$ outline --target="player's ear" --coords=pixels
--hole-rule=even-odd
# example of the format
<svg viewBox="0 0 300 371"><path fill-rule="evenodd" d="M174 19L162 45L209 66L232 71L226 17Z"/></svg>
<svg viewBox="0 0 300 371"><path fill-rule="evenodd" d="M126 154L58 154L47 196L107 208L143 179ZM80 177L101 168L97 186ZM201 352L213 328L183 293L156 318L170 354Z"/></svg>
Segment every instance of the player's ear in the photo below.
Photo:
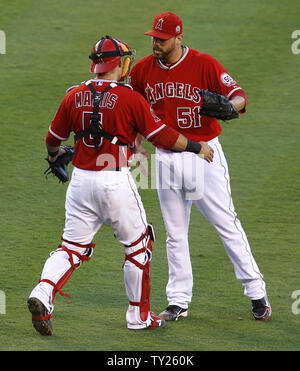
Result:
<svg viewBox="0 0 300 371"><path fill-rule="evenodd" d="M176 36L175 37L175 43L176 47L181 47L182 42L183 38L183 35L181 34Z"/></svg>
<svg viewBox="0 0 300 371"><path fill-rule="evenodd" d="M180 43L183 41L184 35L182 34L178 35L176 37L177 42Z"/></svg>

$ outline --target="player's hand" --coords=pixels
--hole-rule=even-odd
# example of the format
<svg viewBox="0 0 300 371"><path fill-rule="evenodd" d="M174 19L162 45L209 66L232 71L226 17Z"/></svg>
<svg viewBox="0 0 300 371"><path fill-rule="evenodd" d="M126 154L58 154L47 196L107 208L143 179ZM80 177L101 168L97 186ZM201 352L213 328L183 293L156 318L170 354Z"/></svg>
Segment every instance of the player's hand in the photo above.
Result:
<svg viewBox="0 0 300 371"><path fill-rule="evenodd" d="M139 154L145 157L146 157L147 160L149 160L149 156L150 157L148 152L146 148L143 147L143 145L137 145L136 144L135 149L136 154Z"/></svg>
<svg viewBox="0 0 300 371"><path fill-rule="evenodd" d="M214 154L214 150L206 143L208 142L200 142L201 146L202 146L199 155L201 157L209 163L213 161Z"/></svg>
<svg viewBox="0 0 300 371"><path fill-rule="evenodd" d="M143 149L147 152L142 151L138 151L136 150L135 156L136 166L139 167L140 167L142 173L147 179L148 175L148 166L149 154L146 149Z"/></svg>
<svg viewBox="0 0 300 371"><path fill-rule="evenodd" d="M59 151L57 155L54 157L48 156L48 159L51 163L56 161L58 157L64 154L65 152L66 154L66 150L64 149L65 148L59 147Z"/></svg>

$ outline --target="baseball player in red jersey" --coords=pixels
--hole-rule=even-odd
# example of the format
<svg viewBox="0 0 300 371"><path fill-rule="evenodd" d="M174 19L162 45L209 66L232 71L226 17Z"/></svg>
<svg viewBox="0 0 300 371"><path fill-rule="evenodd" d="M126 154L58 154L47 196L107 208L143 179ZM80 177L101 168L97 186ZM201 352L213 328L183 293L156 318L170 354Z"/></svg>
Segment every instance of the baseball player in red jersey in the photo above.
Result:
<svg viewBox="0 0 300 371"><path fill-rule="evenodd" d="M104 222L110 225L116 238L125 248L124 279L129 305L126 315L127 327L131 329L158 328L164 326L164 320L150 311L150 263L152 255L152 243L155 239L154 227L147 222L146 213L129 169L136 135L140 133L155 145L160 145L167 149L191 151L200 154L207 161L213 161L213 151L207 144L193 142L166 125L154 114L148 102L128 85L117 83L124 79L128 74L134 52L127 44L119 40L106 36L97 42L92 49L90 72L96 74L96 78L85 82L68 90L51 124L46 139L46 145L50 160L55 161L65 150L59 145L70 137L70 132L74 132L75 146L72 178L66 194L66 219L60 245L50 255L44 266L39 284L32 290L28 300L28 307L32 315L32 321L35 329L43 335L51 335L53 331L51 320L54 298L57 292L64 296L61 290L77 267L91 258L94 246L93 238ZM96 128L92 125L96 116Z"/></svg>
<svg viewBox="0 0 300 371"><path fill-rule="evenodd" d="M254 259L245 233L235 211L231 195L228 166L218 137L223 129L215 118L199 115L202 103L200 89L220 94L228 98L240 113L244 113L247 105L247 97L244 91L217 60L209 55L182 45L182 21L175 13L167 12L156 16L151 30L144 34L152 36L153 53L137 61L131 72L131 86L146 98L159 118L170 127L174 128L187 137L196 141L207 141L214 150L214 162L206 163L192 154L174 153L166 149L156 148L157 170L166 167L178 169L178 164L183 163L179 172L184 170L183 176L191 181L199 164L203 163L203 172L197 172L197 183L203 182L203 191L187 197L187 187L173 187L169 172L158 171L158 194L167 234L166 244L169 269L169 278L166 289L168 307L159 315L167 320L174 320L188 315L188 306L192 298L193 279L188 242L189 219L192 202L215 228L222 241L235 270L236 278L241 280L244 290L244 294L252 300L252 314L256 320L267 320L271 314L271 308L266 295L266 289L263 277Z"/></svg>

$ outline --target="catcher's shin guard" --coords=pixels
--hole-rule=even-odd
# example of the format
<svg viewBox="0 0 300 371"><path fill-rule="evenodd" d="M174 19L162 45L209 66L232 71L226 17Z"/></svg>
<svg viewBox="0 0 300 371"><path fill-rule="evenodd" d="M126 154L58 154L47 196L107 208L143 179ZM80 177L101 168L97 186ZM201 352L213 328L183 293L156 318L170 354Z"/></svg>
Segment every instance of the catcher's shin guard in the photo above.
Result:
<svg viewBox="0 0 300 371"><path fill-rule="evenodd" d="M53 304L56 292L63 296L70 297L68 294L64 294L61 290L62 288L68 281L75 269L79 268L84 260L90 260L95 245L92 243L88 245L82 245L64 240L63 243L54 251L50 255L46 262L38 285L34 289L30 295L30 297L35 297L42 301L51 314L53 310Z"/></svg>
<svg viewBox="0 0 300 371"><path fill-rule="evenodd" d="M123 266L124 270L124 278L127 296L129 300L129 306L126 314L127 326L130 329L139 329L159 327L160 318L150 311L150 294L151 288L150 263L152 256L152 240L155 241L155 234L152 225L149 225L145 233L136 241L129 245L125 245L125 262Z"/></svg>

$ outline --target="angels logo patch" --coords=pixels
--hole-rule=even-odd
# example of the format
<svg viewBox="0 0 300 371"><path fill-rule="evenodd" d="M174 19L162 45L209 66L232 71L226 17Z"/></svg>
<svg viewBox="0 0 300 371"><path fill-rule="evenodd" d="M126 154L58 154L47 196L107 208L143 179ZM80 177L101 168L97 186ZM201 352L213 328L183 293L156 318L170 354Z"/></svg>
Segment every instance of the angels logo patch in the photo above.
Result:
<svg viewBox="0 0 300 371"><path fill-rule="evenodd" d="M229 74L224 72L224 73L221 74L221 80L223 84L229 87L234 85L237 84L236 82Z"/></svg>
<svg viewBox="0 0 300 371"><path fill-rule="evenodd" d="M155 121L155 122L159 122L160 120L160 118L156 116L153 109L151 108L153 107L150 107L150 111Z"/></svg>
<svg viewBox="0 0 300 371"><path fill-rule="evenodd" d="M164 20L165 19L161 18L157 21L156 27L155 25L155 29L162 31L162 25Z"/></svg>

